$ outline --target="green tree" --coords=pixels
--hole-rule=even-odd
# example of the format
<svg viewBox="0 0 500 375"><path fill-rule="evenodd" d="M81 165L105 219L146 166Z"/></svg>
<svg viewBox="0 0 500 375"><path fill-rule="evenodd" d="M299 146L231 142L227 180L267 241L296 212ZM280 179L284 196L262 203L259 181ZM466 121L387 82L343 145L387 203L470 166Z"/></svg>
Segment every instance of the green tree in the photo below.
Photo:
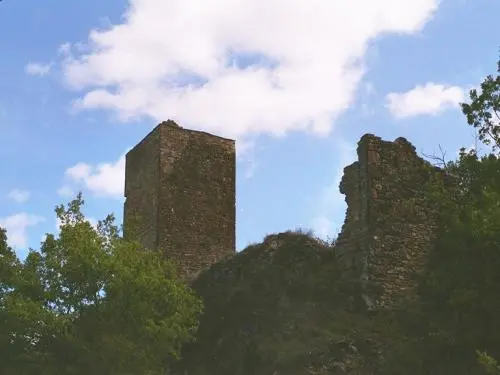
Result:
<svg viewBox="0 0 500 375"><path fill-rule="evenodd" d="M481 85L481 91L471 90L469 103L462 103L462 109L468 123L476 129L482 142L492 147L489 154L480 157L474 149L467 152L462 148L459 158L446 166L447 170L455 179L455 189L446 188L440 182L434 186L436 203L441 213L441 230L435 251L431 255L430 264L422 284L423 301L429 318L429 331L431 335L427 347L437 361L445 359L458 365L451 372L468 374L473 372L479 355L479 362L491 374L499 369L493 358L500 356L500 322L498 318L500 311L500 302L498 295L500 284L500 191L500 77L487 76ZM500 60L497 69L500 74Z"/></svg>
<svg viewBox="0 0 500 375"><path fill-rule="evenodd" d="M31 250L23 263L8 246L5 231L0 230L0 351L2 358L0 362L0 374L159 374L179 356L181 345L194 339L202 306L201 301L177 276L173 266L161 257L159 253L144 249L136 243L122 239L111 215L99 222L96 229L87 221L81 211L84 203L81 194L66 206L57 206L56 213L61 225L59 236L48 234L39 251Z"/></svg>
<svg viewBox="0 0 500 375"><path fill-rule="evenodd" d="M486 371L489 375L496 375L500 374L500 366L497 361L488 355L487 353L478 351L477 353L479 358L479 362L482 364Z"/></svg>
<svg viewBox="0 0 500 375"><path fill-rule="evenodd" d="M494 151L500 150L500 59L497 64L497 76L489 75L485 78L481 84L481 89L479 95L476 89L471 90L469 94L470 98L470 102L461 104L462 111L466 117L468 124L472 126L478 131L479 139L487 145L491 145Z"/></svg>

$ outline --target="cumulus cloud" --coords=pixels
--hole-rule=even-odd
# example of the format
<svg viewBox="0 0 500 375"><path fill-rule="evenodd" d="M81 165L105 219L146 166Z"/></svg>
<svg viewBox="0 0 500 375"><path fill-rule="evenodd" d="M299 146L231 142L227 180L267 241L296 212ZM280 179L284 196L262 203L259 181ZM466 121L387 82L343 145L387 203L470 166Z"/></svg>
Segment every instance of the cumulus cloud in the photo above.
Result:
<svg viewBox="0 0 500 375"><path fill-rule="evenodd" d="M62 197L71 197L75 196L75 193L71 187L67 185L64 185L57 189L57 194L61 196Z"/></svg>
<svg viewBox="0 0 500 375"><path fill-rule="evenodd" d="M95 228L93 229L97 229L98 224L98 220L96 218L92 217L87 217L86 220Z"/></svg>
<svg viewBox="0 0 500 375"><path fill-rule="evenodd" d="M215 1L151 0L131 0L121 23L104 29L90 31L87 44L65 45L58 50L63 56L64 82L70 87L84 92L75 102L76 109L93 109L97 108L113 110L123 121L142 116L148 116L158 121L170 118L187 127L200 129L239 139L243 135L264 133L282 135L289 131L300 130L325 135L331 130L334 120L352 103L357 87L365 71L363 58L370 42L383 34L415 34L428 22L438 7L440 0L361 0L339 1L311 0L219 0Z"/></svg>
<svg viewBox="0 0 500 375"><path fill-rule="evenodd" d="M420 85L406 92L400 93L389 93L386 97L386 106L394 117L398 119L412 117L420 115L436 115L448 109L457 107L460 102L464 101L464 89L457 86L451 86L429 82L422 86Z"/></svg>
<svg viewBox="0 0 500 375"><path fill-rule="evenodd" d="M259 166L259 162L254 158L256 157L251 157L246 160L246 168L244 173L244 177L245 179L249 179L253 177L258 166Z"/></svg>
<svg viewBox="0 0 500 375"><path fill-rule="evenodd" d="M317 217L313 219L312 226L313 230L315 234L316 235L321 238L326 239L332 234L334 230L334 226L332 221L327 217L323 215Z"/></svg>
<svg viewBox="0 0 500 375"><path fill-rule="evenodd" d="M125 175L125 153L119 157L117 161L109 163L104 163L93 166L83 162L78 163L65 171L65 177L72 183L80 187L83 187L98 196L104 197L123 198ZM66 184L57 191L61 194L68 194L74 190Z"/></svg>
<svg viewBox="0 0 500 375"><path fill-rule="evenodd" d="M27 229L45 220L43 217L37 215L29 214L24 212L1 218L0 219L0 227L6 229L8 238L9 245L15 248L27 248Z"/></svg>
<svg viewBox="0 0 500 375"><path fill-rule="evenodd" d="M30 192L26 190L18 189L13 189L8 193L7 197L12 200L18 203L23 203L27 201L30 197Z"/></svg>
<svg viewBox="0 0 500 375"><path fill-rule="evenodd" d="M343 174L344 168L349 165L357 159L356 146L344 140L338 140L337 147L339 157L336 170L332 175L332 182L323 188L318 197L316 204L316 215L312 220L311 224L314 232L320 237L326 239L335 236L342 226L346 210L345 197L339 192L339 187Z"/></svg>
<svg viewBox="0 0 500 375"><path fill-rule="evenodd" d="M38 76L43 76L47 75L50 71L52 64L47 64L35 63L29 62L25 67L25 73L29 75Z"/></svg>

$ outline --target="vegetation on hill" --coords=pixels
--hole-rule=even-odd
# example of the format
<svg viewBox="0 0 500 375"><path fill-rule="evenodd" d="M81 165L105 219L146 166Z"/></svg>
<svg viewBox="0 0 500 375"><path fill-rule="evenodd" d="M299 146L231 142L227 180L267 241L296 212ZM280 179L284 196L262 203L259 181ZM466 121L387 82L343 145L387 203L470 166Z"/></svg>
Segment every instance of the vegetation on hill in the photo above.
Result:
<svg viewBox="0 0 500 375"><path fill-rule="evenodd" d="M500 375L500 366L494 358L500 358L500 324L498 318L500 311L498 292L500 288L500 59L497 65L497 76L487 76L481 84L479 92L474 89L470 91L470 102L460 104L468 123L477 130L479 140L489 147L489 152L481 153L477 150L468 150L462 148L458 159L444 164L447 173L456 179L457 187L452 194L437 180L431 193L441 214L440 234L426 271L421 277L420 288L421 299L418 309L421 314L420 333L410 336L413 343L406 349L412 359L421 363L428 373L459 374L477 374L483 372ZM407 367L407 373L412 374L411 367ZM393 358L397 362L402 358Z"/></svg>
<svg viewBox="0 0 500 375"><path fill-rule="evenodd" d="M233 258L214 266L193 283L193 288L204 298L205 312L201 318L197 341L185 347L183 351L183 360L174 368L173 374L207 375L216 374L249 375L254 374L353 374L372 373L380 365L378 357L382 336L399 337L397 325L391 323L393 317L387 314L367 315L353 296L360 296L359 285L341 279L335 258L335 244L319 240L309 233L290 231L267 236L261 244L251 245Z"/></svg>
<svg viewBox="0 0 500 375"><path fill-rule="evenodd" d="M500 374L500 368L490 355L500 358L500 324L498 318L500 311L500 301L497 294L500 289L500 59L497 64L497 76L488 75L481 84L480 92L474 89L470 91L470 102L461 104L462 110L469 124L477 130L479 138L491 151L480 155L478 151L461 149L458 160L447 163L446 169L457 178L458 188L453 196L436 187L435 193L436 203L440 207L442 227L438 242L427 271L422 281L422 302L427 318L431 345L427 346L427 357L450 357L450 363L454 363L454 374L472 374L478 355L479 361L489 374Z"/></svg>

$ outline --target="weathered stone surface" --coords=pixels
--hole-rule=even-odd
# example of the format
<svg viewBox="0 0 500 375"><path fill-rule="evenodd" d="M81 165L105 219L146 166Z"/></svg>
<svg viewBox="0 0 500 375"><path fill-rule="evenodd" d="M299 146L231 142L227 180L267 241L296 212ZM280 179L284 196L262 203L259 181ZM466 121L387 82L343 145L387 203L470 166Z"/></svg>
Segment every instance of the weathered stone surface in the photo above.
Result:
<svg viewBox="0 0 500 375"><path fill-rule="evenodd" d="M404 298L411 298L415 295L417 284L416 276L424 269L428 253L432 248L435 240L437 227L437 213L430 201L427 188L433 174L444 175L444 172L432 166L417 155L413 146L405 138L399 138L392 142L384 141L374 135L365 134L358 144L358 161L345 168L339 191L345 194L348 207L345 222L337 242L336 252L346 278L353 280L358 279L365 291L363 298L370 308L394 306Z"/></svg>
<svg viewBox="0 0 500 375"><path fill-rule="evenodd" d="M126 170L124 218L124 234L140 241L147 248L160 250L178 265L181 276L188 280L194 278L199 272L217 262L233 255L235 251L235 145L234 140L226 139L202 132L184 129L171 120L160 124L126 155Z"/></svg>

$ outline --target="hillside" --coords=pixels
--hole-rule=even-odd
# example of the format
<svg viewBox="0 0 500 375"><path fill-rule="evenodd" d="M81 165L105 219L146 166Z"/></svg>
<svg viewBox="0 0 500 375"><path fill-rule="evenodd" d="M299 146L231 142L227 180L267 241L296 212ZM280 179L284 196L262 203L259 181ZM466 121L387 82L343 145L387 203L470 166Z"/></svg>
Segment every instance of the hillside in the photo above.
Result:
<svg viewBox="0 0 500 375"><path fill-rule="evenodd" d="M380 365L380 359L377 353L382 335L387 336L387 330L384 326L388 316L368 314L359 302L351 297L357 294L351 285L340 278L334 254L335 247L302 232L286 232L266 237L261 244L252 245L227 261L217 264L200 276L192 286L202 296L205 304L205 313L202 318L197 343L185 348L183 358L177 371L191 375L230 374L234 375L267 374L372 374Z"/></svg>
<svg viewBox="0 0 500 375"><path fill-rule="evenodd" d="M204 300L205 312L201 319L197 343L183 348L183 358L174 374L205 375L235 375L378 374L411 374L420 375L432 373L476 374L477 362L473 344L451 353L461 353L460 361L450 360L449 353L441 356L440 351L451 348L448 338L432 325L437 323L429 317L436 313L424 309L429 299L422 298L421 287L440 234L436 205L429 188L438 183L448 195L453 187L442 170L435 168L418 156L413 145L403 138L398 138L393 143L367 133L358 144L358 161L346 167L340 186L348 205L345 222L335 244L327 244L306 233L288 232L267 236L262 243L250 246L233 257L213 265L194 281L193 287ZM441 262L436 269L446 269L446 263Z"/></svg>

